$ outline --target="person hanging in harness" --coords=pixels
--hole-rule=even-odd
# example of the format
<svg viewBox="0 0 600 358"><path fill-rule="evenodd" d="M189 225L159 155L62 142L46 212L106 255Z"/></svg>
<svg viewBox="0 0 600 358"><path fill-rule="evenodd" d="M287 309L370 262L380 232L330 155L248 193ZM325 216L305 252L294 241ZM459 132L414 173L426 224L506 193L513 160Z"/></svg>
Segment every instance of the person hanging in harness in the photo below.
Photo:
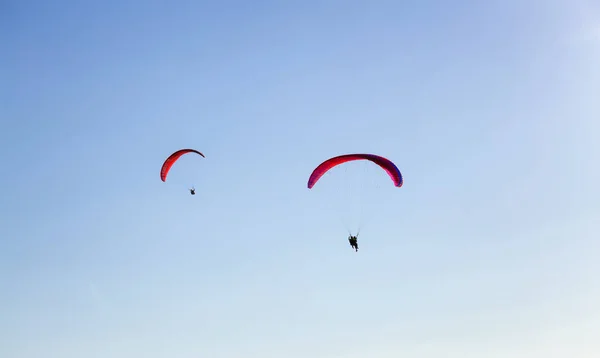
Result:
<svg viewBox="0 0 600 358"><path fill-rule="evenodd" d="M195 189L193 186L190 190L189 188L191 195L195 195Z"/></svg>
<svg viewBox="0 0 600 358"><path fill-rule="evenodd" d="M348 240L352 248L357 252L358 250L357 236L350 235L348 238Z"/></svg>

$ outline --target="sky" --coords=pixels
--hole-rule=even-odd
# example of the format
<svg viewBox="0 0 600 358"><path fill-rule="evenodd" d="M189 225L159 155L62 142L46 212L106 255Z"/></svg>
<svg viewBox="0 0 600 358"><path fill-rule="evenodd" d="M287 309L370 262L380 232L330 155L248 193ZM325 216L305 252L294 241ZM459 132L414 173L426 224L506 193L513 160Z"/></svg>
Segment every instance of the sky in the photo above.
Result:
<svg viewBox="0 0 600 358"><path fill-rule="evenodd" d="M600 4L585 0L397 1L131 1L4 0L0 5L0 138L3 167L0 183L0 356L8 358L178 357L343 358L599 357L600 331L600 200L598 159L600 155ZM311 172L322 160L344 153L375 153L393 160L404 175L404 185L397 189L378 166L358 162L334 169L310 190L305 186ZM360 231L358 253L349 248L343 217L356 212L368 219ZM207 157L187 155L176 163L165 183L158 178L161 164L167 156L179 148L196 148Z"/></svg>

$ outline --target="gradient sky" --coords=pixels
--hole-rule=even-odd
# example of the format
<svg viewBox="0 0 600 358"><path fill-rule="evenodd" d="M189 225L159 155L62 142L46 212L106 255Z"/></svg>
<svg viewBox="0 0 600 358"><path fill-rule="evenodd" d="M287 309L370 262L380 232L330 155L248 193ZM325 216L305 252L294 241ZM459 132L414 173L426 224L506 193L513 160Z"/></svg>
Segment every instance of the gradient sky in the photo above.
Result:
<svg viewBox="0 0 600 358"><path fill-rule="evenodd" d="M0 5L0 138L3 167L0 186L0 356L6 358L198 358L361 358L497 358L600 357L600 200L598 159L600 154L600 5L577 0L401 1L127 1L4 1ZM312 168L331 156L351 152L377 153L393 160L404 174L404 187L395 189L383 171L356 163L323 178L312 191L305 187ZM348 246L346 229L337 218L358 196L363 197L370 223L361 230L358 254ZM187 155L175 165L166 183L159 181L160 164L171 152L189 146L204 152L206 159ZM369 179L349 196L336 191L357 178ZM186 190L195 184L196 197Z"/></svg>

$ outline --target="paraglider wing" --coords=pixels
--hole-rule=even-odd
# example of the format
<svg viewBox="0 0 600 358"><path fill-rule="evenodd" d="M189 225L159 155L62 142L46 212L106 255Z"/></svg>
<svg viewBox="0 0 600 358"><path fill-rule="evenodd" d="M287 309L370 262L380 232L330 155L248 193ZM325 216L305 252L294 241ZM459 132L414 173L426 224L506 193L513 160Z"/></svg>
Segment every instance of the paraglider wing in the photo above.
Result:
<svg viewBox="0 0 600 358"><path fill-rule="evenodd" d="M189 153L194 153L198 154L203 157L205 157L202 153L196 150L192 149L182 149L175 152L168 157L163 164L161 168L160 176L162 181L165 182L169 171L173 164L183 155Z"/></svg>
<svg viewBox="0 0 600 358"><path fill-rule="evenodd" d="M347 154L328 159L319 165L312 173L308 181L308 189L312 188L315 184L327 171L336 166L350 161L361 160L368 160L376 164L386 171L394 183L395 187L401 187L403 184L403 179L399 170L393 162L386 158L377 155L369 154Z"/></svg>

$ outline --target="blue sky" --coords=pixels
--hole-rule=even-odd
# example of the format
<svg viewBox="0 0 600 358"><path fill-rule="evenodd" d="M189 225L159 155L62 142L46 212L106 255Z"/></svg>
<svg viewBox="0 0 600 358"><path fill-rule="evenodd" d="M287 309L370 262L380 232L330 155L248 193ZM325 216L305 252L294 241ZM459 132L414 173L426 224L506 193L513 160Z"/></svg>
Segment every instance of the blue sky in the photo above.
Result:
<svg viewBox="0 0 600 358"><path fill-rule="evenodd" d="M599 356L600 248L600 191L597 187L600 121L600 7L585 1L358 1L88 2L4 1L0 37L6 51L0 58L0 136L4 169L0 178L0 356L12 358L154 357L324 357L461 357L595 357ZM405 186L395 189L382 170L356 163L323 178L312 191L305 187L312 168L331 156L351 152L377 153L393 160L404 174ZM338 215L353 212L359 196L370 220L361 232L359 253L351 251ZM159 181L160 164L172 151L190 146L203 152L207 158L188 156L178 161L166 183ZM343 183L358 183L347 196ZM186 190L195 184L196 197Z"/></svg>

